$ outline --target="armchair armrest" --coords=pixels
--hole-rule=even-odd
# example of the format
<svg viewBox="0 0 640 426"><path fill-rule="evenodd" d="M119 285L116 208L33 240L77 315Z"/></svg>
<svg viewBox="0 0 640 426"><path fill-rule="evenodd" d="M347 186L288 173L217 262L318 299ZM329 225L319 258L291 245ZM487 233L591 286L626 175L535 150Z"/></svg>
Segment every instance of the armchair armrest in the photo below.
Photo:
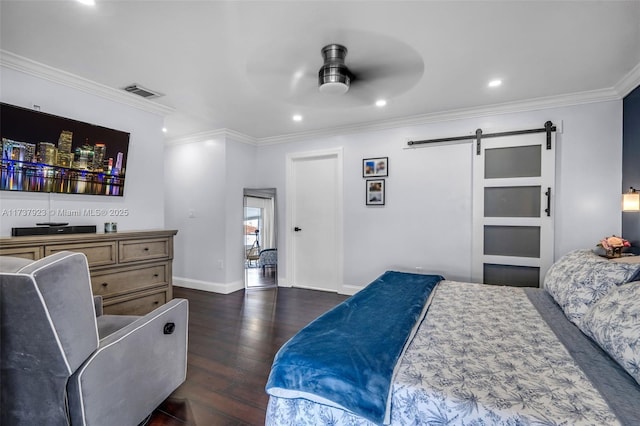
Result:
<svg viewBox="0 0 640 426"><path fill-rule="evenodd" d="M95 310L96 314L96 317L99 317L103 315L103 311L102 296L98 295L94 295L93 297Z"/></svg>
<svg viewBox="0 0 640 426"><path fill-rule="evenodd" d="M146 315L141 317L101 340L98 348L72 376L67 387L72 418L72 424L99 424L108 418L110 424L139 424L185 380L187 357L188 301L184 299L174 299Z"/></svg>

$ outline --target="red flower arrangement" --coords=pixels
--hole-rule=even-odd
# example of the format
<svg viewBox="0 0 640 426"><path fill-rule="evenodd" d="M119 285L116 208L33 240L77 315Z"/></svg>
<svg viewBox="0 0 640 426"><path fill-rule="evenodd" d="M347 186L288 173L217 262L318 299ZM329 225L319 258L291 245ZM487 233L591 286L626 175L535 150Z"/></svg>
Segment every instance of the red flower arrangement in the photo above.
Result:
<svg viewBox="0 0 640 426"><path fill-rule="evenodd" d="M620 257L623 249L632 245L628 241L620 237L614 236L604 238L596 245L603 248L606 252L606 257Z"/></svg>

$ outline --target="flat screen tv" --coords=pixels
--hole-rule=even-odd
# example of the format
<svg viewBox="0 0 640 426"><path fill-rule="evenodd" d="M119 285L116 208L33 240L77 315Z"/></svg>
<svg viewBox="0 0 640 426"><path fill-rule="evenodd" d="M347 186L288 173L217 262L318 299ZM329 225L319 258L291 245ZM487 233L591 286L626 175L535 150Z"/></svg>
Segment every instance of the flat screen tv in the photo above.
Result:
<svg viewBox="0 0 640 426"><path fill-rule="evenodd" d="M0 133L2 145L0 190L117 196L123 196L124 191L127 157L130 133L86 123L0 102Z"/></svg>

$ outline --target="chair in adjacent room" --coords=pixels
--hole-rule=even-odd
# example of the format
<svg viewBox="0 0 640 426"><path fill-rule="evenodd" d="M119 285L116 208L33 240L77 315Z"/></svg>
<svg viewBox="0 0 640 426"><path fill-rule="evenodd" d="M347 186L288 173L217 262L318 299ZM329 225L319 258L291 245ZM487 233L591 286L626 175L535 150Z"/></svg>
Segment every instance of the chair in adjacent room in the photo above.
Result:
<svg viewBox="0 0 640 426"><path fill-rule="evenodd" d="M251 267L252 266L252 262L257 262L259 259L260 249L259 245L253 245L252 247L246 250L247 267Z"/></svg>
<svg viewBox="0 0 640 426"><path fill-rule="evenodd" d="M263 277L266 273L266 268L273 268L277 277L277 248L270 248L268 249L264 249L260 252L258 260L258 265L262 270Z"/></svg>
<svg viewBox="0 0 640 426"><path fill-rule="evenodd" d="M186 379L188 300L174 299L143 316L105 315L102 310L102 298L93 296L87 259L83 253L59 252L36 261L10 257L0 257L0 353L1 385L0 425L138 425Z"/></svg>

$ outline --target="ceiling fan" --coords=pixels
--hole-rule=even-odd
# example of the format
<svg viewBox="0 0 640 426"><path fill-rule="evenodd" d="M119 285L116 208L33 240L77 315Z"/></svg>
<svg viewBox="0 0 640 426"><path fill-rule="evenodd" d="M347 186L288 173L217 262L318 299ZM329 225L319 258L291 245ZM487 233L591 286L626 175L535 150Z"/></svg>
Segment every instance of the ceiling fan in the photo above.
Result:
<svg viewBox="0 0 640 426"><path fill-rule="evenodd" d="M351 83L352 74L345 63L345 58L348 52L347 48L339 44L330 44L323 47L321 51L324 61L324 63L320 69L318 75L319 92L330 94L343 94L348 91Z"/></svg>
<svg viewBox="0 0 640 426"><path fill-rule="evenodd" d="M407 44L380 34L349 32L341 35L346 43L325 43L320 50L322 62L312 45L319 37L309 37L285 42L279 41L277 50L273 48L273 43L255 50L246 63L247 76L256 88L262 92L296 105L330 108L372 105L377 100L381 98L390 99L404 93L419 82L424 73L424 63L420 54ZM327 94L340 94L343 96L327 96ZM349 59L345 60L348 52Z"/></svg>

